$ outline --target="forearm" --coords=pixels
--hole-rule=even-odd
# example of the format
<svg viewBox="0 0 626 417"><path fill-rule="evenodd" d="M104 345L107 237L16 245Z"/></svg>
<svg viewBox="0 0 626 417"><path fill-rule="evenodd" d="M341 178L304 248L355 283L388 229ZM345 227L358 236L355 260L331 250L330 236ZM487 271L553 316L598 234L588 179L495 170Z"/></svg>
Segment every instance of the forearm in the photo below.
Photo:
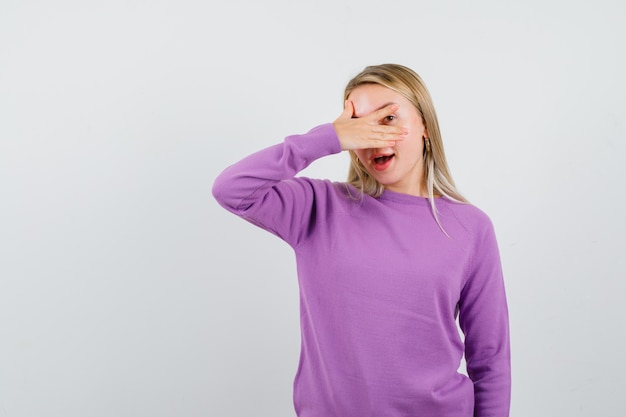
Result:
<svg viewBox="0 0 626 417"><path fill-rule="evenodd" d="M289 136L280 144L262 150L247 157L225 169L214 181L212 192L217 201L229 211L240 214L258 201L275 186L282 181L292 178L315 160L327 155L340 152L340 147L332 124L325 124L317 127L305 134Z"/></svg>
<svg viewBox="0 0 626 417"><path fill-rule="evenodd" d="M226 169L216 178L212 191L217 201L227 210L276 235L294 247L303 239L315 214L316 191L313 186L314 180L293 177L318 158L342 151L332 124L317 126L306 134L287 137L283 143L260 151L245 158Z"/></svg>

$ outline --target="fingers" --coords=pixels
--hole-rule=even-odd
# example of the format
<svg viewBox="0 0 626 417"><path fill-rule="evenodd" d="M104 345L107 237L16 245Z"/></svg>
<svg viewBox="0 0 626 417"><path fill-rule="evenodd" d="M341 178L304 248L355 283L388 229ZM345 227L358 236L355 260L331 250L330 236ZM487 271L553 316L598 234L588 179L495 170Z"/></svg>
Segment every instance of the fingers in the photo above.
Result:
<svg viewBox="0 0 626 417"><path fill-rule="evenodd" d="M367 116L368 121L372 126L372 132L382 134L384 139L387 139L386 135L391 136L397 136L397 139L404 139L404 137L409 131L405 128L397 125L394 123L389 125L386 119L399 109L399 104L392 103L374 112Z"/></svg>
<svg viewBox="0 0 626 417"><path fill-rule="evenodd" d="M392 103L362 118L365 120L372 122L372 121L377 123L386 117L392 114L399 109L399 104ZM340 118L352 118L355 116L354 111L354 106L351 100L346 100L344 103L344 108Z"/></svg>
<svg viewBox="0 0 626 417"><path fill-rule="evenodd" d="M394 126L378 125L372 127L371 135L371 139L375 140L386 141L400 141L405 139L408 133L408 129L398 126Z"/></svg>
<svg viewBox="0 0 626 417"><path fill-rule="evenodd" d="M395 146L397 141L401 141L407 137L408 131L406 128L397 125L395 122L390 122L395 119L384 120L390 115L397 111L399 107L397 104L393 103L366 116L360 117L355 117L355 113L354 104L349 100L345 100L343 111L339 117L333 124L343 150L348 150L390 147Z"/></svg>
<svg viewBox="0 0 626 417"><path fill-rule="evenodd" d="M350 100L346 100L344 104L344 109L340 117L340 118L347 119L351 119L354 115L354 109L353 104Z"/></svg>
<svg viewBox="0 0 626 417"><path fill-rule="evenodd" d="M377 122L388 116L392 114L399 109L399 105L395 103L392 103L374 112L367 116L368 119L371 119L377 121Z"/></svg>
<svg viewBox="0 0 626 417"><path fill-rule="evenodd" d="M372 133L377 134L375 133L382 134L387 134L391 135L395 134L399 135L408 133L408 129L404 127L398 126L386 125L382 125L371 125L371 129Z"/></svg>
<svg viewBox="0 0 626 417"><path fill-rule="evenodd" d="M397 142L403 141L406 137L406 133L400 131L400 133L393 131L384 131L380 132L373 132L369 134L367 138L362 141L357 148L365 149L370 148L380 148L391 147L395 146Z"/></svg>
<svg viewBox="0 0 626 417"><path fill-rule="evenodd" d="M365 148L376 148L391 147L395 146L396 142L401 141L405 138L404 137L386 134L383 134L381 138L371 139L369 145Z"/></svg>

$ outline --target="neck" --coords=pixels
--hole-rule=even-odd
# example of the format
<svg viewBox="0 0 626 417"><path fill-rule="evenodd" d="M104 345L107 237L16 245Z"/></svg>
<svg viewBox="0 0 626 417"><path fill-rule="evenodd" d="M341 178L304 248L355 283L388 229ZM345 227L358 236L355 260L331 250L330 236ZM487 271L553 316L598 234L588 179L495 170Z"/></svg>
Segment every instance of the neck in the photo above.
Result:
<svg viewBox="0 0 626 417"><path fill-rule="evenodd" d="M395 192L420 197L428 197L428 190L425 184L421 181L416 183L403 185L405 186L393 185L385 186L385 189ZM435 193L434 196L438 197L439 195Z"/></svg>

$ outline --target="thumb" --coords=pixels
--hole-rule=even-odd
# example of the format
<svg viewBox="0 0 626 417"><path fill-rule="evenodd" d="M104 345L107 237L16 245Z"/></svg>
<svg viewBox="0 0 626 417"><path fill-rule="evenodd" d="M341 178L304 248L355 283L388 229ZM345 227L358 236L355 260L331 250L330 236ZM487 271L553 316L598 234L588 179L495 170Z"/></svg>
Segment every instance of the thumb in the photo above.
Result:
<svg viewBox="0 0 626 417"><path fill-rule="evenodd" d="M340 118L345 119L350 119L353 117L354 113L354 109L353 104L350 100L346 100L344 103L344 109L340 117Z"/></svg>

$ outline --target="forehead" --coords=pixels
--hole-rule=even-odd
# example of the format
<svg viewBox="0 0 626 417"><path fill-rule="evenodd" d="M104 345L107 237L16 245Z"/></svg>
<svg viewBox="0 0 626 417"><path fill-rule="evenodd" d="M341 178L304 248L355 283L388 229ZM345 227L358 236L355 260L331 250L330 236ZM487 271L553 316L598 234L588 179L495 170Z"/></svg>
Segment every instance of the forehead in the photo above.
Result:
<svg viewBox="0 0 626 417"><path fill-rule="evenodd" d="M356 116L361 117L371 113L389 104L395 103L399 105L400 109L413 107L412 103L407 100L404 96L386 87L376 84L365 84L356 88L349 94L348 99L353 102Z"/></svg>

